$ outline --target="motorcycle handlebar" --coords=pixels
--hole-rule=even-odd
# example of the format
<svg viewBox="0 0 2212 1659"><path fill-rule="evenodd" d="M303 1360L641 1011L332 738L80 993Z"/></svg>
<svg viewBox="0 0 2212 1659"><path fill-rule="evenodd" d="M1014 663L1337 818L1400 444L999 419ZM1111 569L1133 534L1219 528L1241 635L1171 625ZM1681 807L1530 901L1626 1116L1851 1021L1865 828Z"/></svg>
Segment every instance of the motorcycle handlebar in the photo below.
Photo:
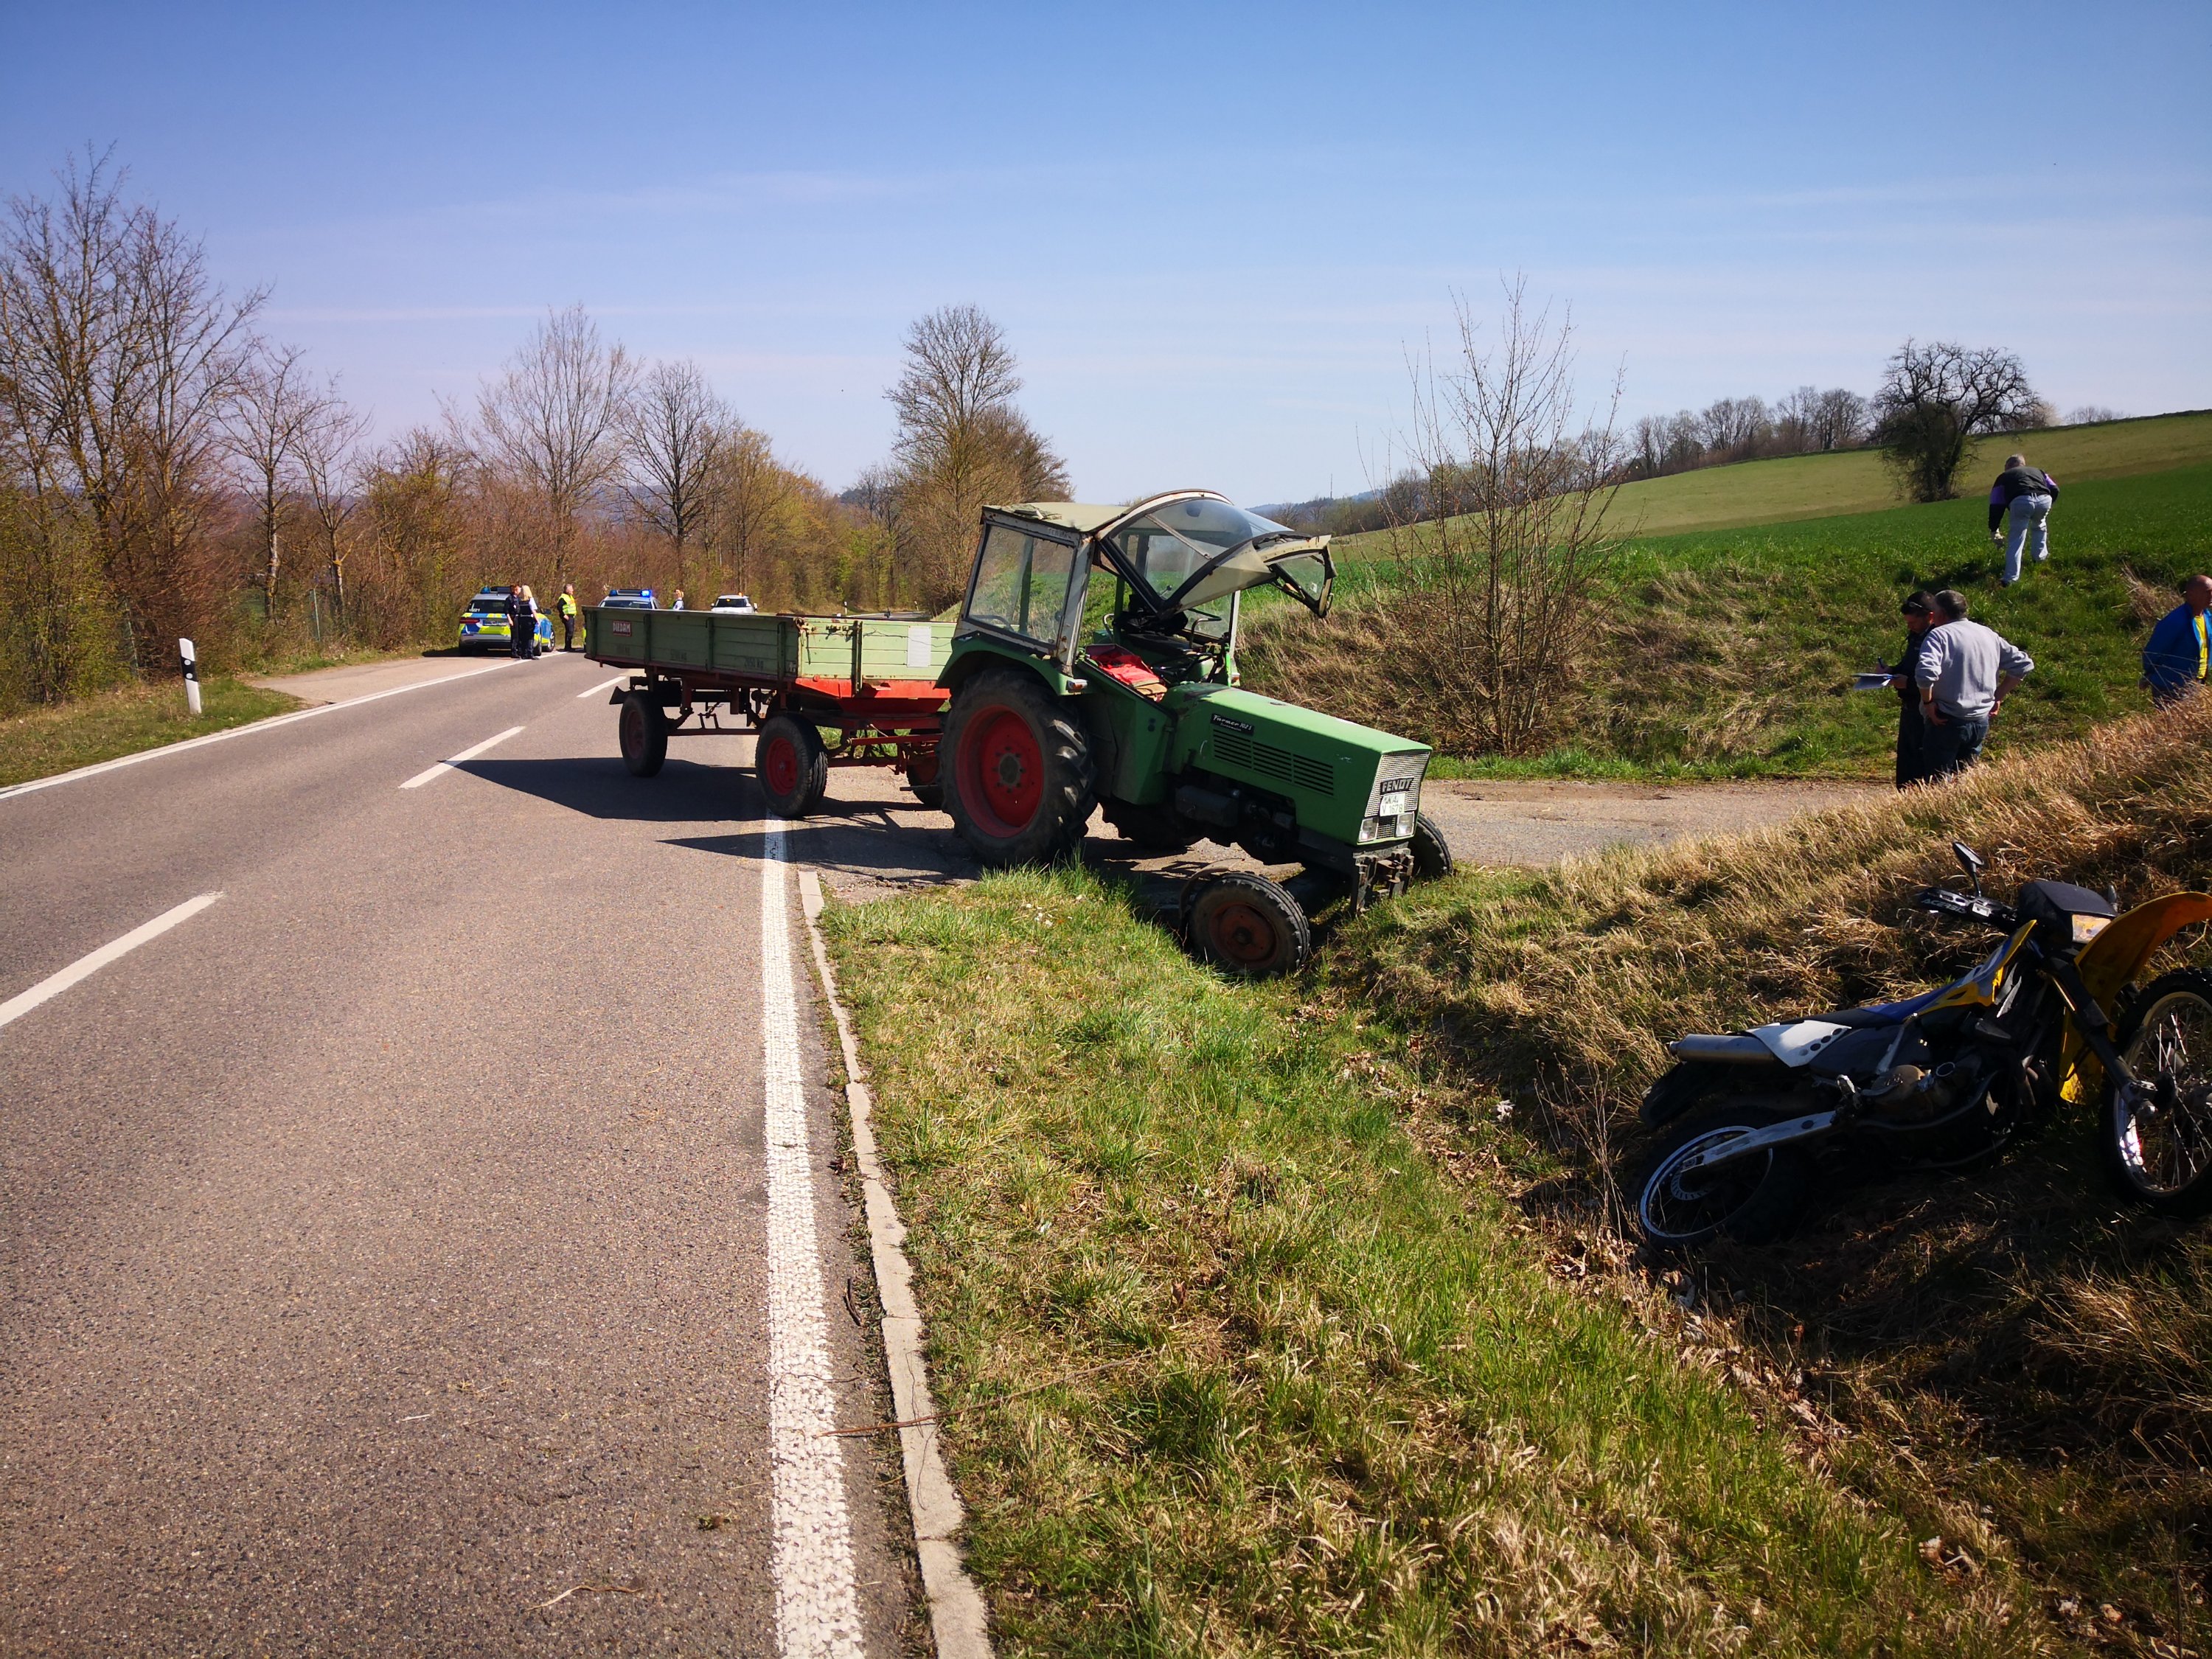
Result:
<svg viewBox="0 0 2212 1659"><path fill-rule="evenodd" d="M1978 921L2002 932L2010 932L2016 924L2013 908L1983 896L1965 894L1941 887L1923 889L1915 899L1915 907L1932 913Z"/></svg>

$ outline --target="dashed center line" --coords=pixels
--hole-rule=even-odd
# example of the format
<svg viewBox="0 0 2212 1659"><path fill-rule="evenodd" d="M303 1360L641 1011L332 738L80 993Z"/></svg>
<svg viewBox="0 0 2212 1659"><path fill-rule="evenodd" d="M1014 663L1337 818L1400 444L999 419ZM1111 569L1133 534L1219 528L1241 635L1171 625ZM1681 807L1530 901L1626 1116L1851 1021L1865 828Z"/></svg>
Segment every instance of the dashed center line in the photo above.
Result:
<svg viewBox="0 0 2212 1659"><path fill-rule="evenodd" d="M576 694L579 700L593 696L624 682L631 677L628 673L621 674Z"/></svg>
<svg viewBox="0 0 2212 1659"><path fill-rule="evenodd" d="M218 901L223 895L218 892L201 895L176 906L109 944L96 950L0 1005L0 1027L3 1027L135 949L173 928Z"/></svg>
<svg viewBox="0 0 2212 1659"><path fill-rule="evenodd" d="M502 732L447 759L434 763L398 786L401 789L415 789L425 785L524 730L524 726L519 726Z"/></svg>

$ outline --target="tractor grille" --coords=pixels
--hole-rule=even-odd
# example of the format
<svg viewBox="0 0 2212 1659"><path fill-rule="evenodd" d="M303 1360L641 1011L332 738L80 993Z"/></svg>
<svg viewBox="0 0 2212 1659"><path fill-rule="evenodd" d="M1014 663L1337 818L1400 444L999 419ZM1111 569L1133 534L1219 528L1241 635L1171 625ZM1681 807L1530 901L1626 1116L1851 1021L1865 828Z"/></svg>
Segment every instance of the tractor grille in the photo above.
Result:
<svg viewBox="0 0 2212 1659"><path fill-rule="evenodd" d="M1256 775L1273 778L1322 794L1334 794L1334 770L1329 764L1241 734L1217 731L1212 745L1220 763Z"/></svg>

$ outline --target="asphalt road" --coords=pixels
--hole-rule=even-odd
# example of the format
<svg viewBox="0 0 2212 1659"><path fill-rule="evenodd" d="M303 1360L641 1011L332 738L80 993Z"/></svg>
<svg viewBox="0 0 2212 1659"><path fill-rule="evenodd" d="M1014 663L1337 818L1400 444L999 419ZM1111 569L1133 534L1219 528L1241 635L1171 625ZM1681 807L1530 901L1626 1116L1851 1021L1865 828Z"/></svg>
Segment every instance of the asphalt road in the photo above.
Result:
<svg viewBox="0 0 2212 1659"><path fill-rule="evenodd" d="M684 740L650 785L626 775L596 665L556 659L499 668L0 800L0 1654L698 1652L767 1655L782 1650L893 1655L911 1626L890 1437L773 1438L770 1368L775 1274L819 1264L811 1326L826 1409L848 1426L888 1416L867 1335L845 1310L854 1256L802 940L794 949L803 1122L787 1148L781 1215L812 1218L814 1237L772 1237L763 1038L771 929L793 922L796 896L779 873L765 912L759 798L732 768L735 739ZM8 1002L191 899L222 896L10 1019ZM779 1509L794 1456L809 1462L812 1509ZM858 1619L817 1596L825 1560L848 1578ZM434 763L513 732L457 769Z"/></svg>

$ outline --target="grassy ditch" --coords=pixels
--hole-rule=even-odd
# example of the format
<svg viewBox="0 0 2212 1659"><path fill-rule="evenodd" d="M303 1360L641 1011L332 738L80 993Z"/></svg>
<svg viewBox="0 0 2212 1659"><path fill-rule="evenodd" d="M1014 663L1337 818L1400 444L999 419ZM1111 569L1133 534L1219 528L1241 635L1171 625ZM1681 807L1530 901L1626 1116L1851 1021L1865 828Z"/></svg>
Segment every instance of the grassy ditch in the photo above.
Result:
<svg viewBox="0 0 2212 1659"><path fill-rule="evenodd" d="M1465 1146L1434 1092L1393 1058L1396 1041L1314 986L1232 986L1195 967L1115 890L1082 872L995 877L968 890L830 909L824 921L875 1076L879 1131L911 1229L950 1459L970 1512L970 1557L1006 1652L2023 1654L2042 1650L2044 1620L2005 1552L1928 1495L1875 1505L1838 1486L1786 1405L1790 1383L1711 1342L1656 1293L1603 1294L1490 1183L1455 1167ZM1970 1550L1923 1561L1917 1545L1940 1528Z"/></svg>
<svg viewBox="0 0 2212 1659"><path fill-rule="evenodd" d="M1984 504L1960 501L1640 541L1624 552L1584 701L1570 714L1552 754L1516 760L1476 759L1460 769L1481 775L1877 775L1887 770L1896 717L1893 697L1848 690L1852 673L1901 649L1900 597L1916 586L1955 586L1968 594L1974 615L2029 650L2039 667L1993 735L1991 750L2069 738L2148 705L2136 685L2141 641L2181 578L2206 563L2212 542L2212 465L2069 485L2052 520L2052 560L2009 592L1996 586L2002 552L1987 542ZM1421 738L1431 711L1453 695L1433 670L1435 653L1403 615L1393 568L1376 568L1324 624L1287 605L1255 613L1240 656L1249 683L1262 690Z"/></svg>
<svg viewBox="0 0 2212 1659"><path fill-rule="evenodd" d="M1510 1096L1522 1106L1510 1127L1468 1112L1454 1141L1498 1164L1532 1215L1630 1291L1645 1282L1606 1224L1613 1176L1641 1158L1632 1108L1672 1036L1906 993L1962 969L1987 942L1915 916L1908 899L1919 884L1954 873L1947 841L1960 836L1991 854L1994 891L2039 875L2120 887L2124 901L2212 883L2212 702L2173 714L2141 718L1934 789L1741 837L1581 861L1540 873L1465 876L1415 893L1348 927L1334 945L1334 967L1405 1039L1425 1074L1472 1100ZM1802 1374L1809 1403L1842 1426L1829 1466L1879 1506L1898 1509L1930 1493L1983 1527L2030 1573L2057 1629L2082 1641L2159 1654L2212 1651L2212 1228L2180 1226L2124 1210L2103 1186L2086 1113L1984 1173L1960 1178L1901 1176L1836 1192L1790 1244L1758 1251L1717 1249L1692 1270L1717 1340L1742 1347L1765 1372Z"/></svg>
<svg viewBox="0 0 2212 1659"><path fill-rule="evenodd" d="M301 707L298 698L224 677L203 681L203 714L196 720L187 714L181 683L131 686L0 720L0 787L15 784L246 723Z"/></svg>

